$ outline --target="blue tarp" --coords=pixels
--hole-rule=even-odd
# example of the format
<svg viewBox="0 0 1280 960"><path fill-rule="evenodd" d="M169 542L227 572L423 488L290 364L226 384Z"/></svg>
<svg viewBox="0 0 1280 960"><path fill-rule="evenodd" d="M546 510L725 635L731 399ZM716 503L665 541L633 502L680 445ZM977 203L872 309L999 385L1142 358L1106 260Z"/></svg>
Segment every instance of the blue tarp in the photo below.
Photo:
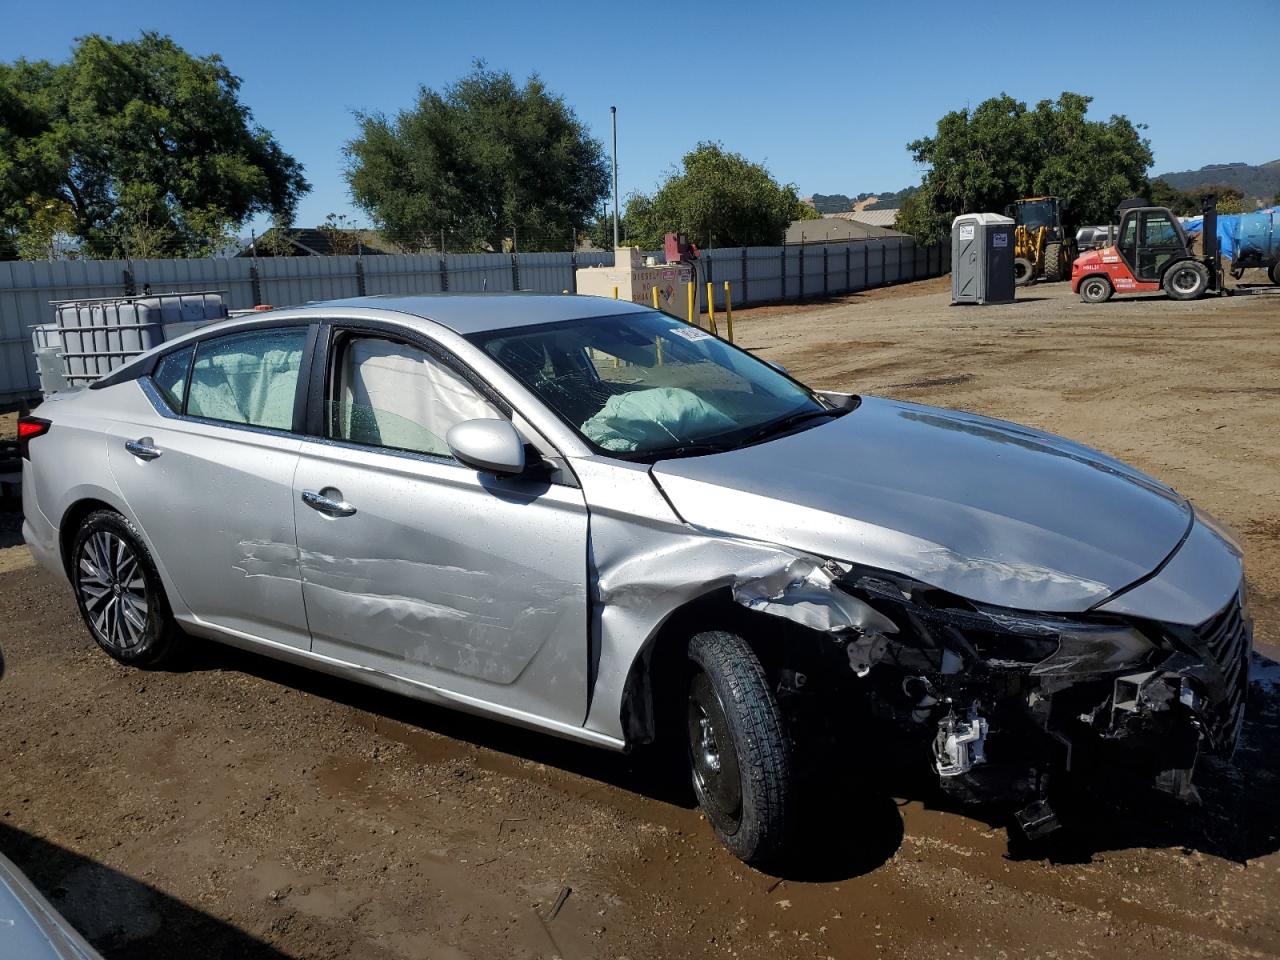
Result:
<svg viewBox="0 0 1280 960"><path fill-rule="evenodd" d="M1248 253L1256 253L1259 258L1265 260L1273 259L1280 250L1280 207L1273 207L1246 214L1225 214L1218 217L1217 230L1220 254L1224 258L1236 260L1238 247ZM1183 224L1188 233L1200 233L1203 229L1203 216L1183 219Z"/></svg>

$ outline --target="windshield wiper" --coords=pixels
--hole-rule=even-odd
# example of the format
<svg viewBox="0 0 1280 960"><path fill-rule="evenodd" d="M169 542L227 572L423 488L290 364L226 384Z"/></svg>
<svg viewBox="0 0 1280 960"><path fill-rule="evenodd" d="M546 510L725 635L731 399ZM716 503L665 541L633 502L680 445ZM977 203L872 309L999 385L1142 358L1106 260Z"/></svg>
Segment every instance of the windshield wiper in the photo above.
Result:
<svg viewBox="0 0 1280 960"><path fill-rule="evenodd" d="M833 417L840 416L844 411L833 409L819 409L798 411L766 424L746 436L742 442L743 445L749 445L775 435L809 420L820 417Z"/></svg>
<svg viewBox="0 0 1280 960"><path fill-rule="evenodd" d="M646 452L643 459L660 460L727 452L735 447L731 444L704 442L691 442L680 444L667 448Z"/></svg>

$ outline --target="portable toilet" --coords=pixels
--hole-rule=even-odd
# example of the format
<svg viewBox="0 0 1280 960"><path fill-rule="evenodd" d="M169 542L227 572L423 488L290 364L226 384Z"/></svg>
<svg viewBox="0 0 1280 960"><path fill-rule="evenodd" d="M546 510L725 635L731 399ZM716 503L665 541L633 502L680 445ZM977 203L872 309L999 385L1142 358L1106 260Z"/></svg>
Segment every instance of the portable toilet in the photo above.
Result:
<svg viewBox="0 0 1280 960"><path fill-rule="evenodd" d="M970 213L955 217L952 230L952 304L1013 302L1015 295L1014 268L1014 220L994 213Z"/></svg>

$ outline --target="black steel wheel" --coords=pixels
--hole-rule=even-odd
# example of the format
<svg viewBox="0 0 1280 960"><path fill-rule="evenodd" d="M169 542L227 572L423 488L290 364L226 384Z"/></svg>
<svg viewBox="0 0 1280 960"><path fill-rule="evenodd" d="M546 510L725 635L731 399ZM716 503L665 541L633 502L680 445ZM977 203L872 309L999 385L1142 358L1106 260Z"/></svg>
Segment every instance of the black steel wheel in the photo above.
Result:
<svg viewBox="0 0 1280 960"><path fill-rule="evenodd" d="M1209 271L1201 262L1193 260L1182 260L1170 266L1164 275L1162 284L1167 295L1174 300L1194 300L1203 296L1207 290L1209 282Z"/></svg>
<svg viewBox="0 0 1280 960"><path fill-rule="evenodd" d="M1113 293L1112 284L1104 277L1095 276L1086 278L1079 286L1079 294L1082 300L1088 303L1103 303L1110 299Z"/></svg>
<svg viewBox="0 0 1280 960"><path fill-rule="evenodd" d="M1272 264L1269 271L1270 280L1274 284L1280 286L1280 259L1277 262Z"/></svg>
<svg viewBox="0 0 1280 960"><path fill-rule="evenodd" d="M1034 275L1034 264L1027 258L1018 257L1014 259L1014 273L1015 285L1021 286L1030 283Z"/></svg>
<svg viewBox="0 0 1280 960"><path fill-rule="evenodd" d="M70 573L81 615L98 645L113 658L128 665L146 667L158 665L174 652L180 633L173 619L155 566L137 531L126 518L109 509L89 514L78 530L72 548Z"/></svg>
<svg viewBox="0 0 1280 960"><path fill-rule="evenodd" d="M687 702L688 749L694 789L701 806L718 837L740 860L757 865L776 864L782 857L792 830L793 789L791 747L777 702L761 663L744 639L731 633L709 632L696 635L688 647L691 666Z"/></svg>

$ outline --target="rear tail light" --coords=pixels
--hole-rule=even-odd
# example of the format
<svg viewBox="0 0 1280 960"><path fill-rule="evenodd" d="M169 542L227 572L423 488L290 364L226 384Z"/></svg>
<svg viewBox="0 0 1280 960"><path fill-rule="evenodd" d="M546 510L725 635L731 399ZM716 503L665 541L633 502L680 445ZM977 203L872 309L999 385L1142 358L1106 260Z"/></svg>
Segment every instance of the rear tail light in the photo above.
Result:
<svg viewBox="0 0 1280 960"><path fill-rule="evenodd" d="M18 419L18 447L21 457L26 460L30 460L29 444L32 439L45 435L51 428L51 421L42 418L31 416L25 416Z"/></svg>

